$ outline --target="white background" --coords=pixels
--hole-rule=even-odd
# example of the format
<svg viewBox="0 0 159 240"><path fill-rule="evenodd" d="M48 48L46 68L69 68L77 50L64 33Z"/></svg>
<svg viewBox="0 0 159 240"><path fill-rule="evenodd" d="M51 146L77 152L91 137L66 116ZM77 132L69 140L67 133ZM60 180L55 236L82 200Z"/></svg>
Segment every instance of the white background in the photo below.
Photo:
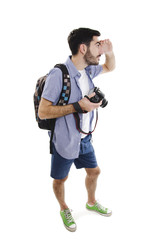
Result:
<svg viewBox="0 0 159 240"><path fill-rule="evenodd" d="M126 0L72 1L30 0L24 1L20 0L10 1L1 1L0 8L1 40L0 47L1 68L0 108L1 114L0 135L1 139L0 164L0 228L0 235L2 240L17 239L53 239L58 236L58 239L79 239L83 238L98 239L100 234L100 239L159 239L158 226L159 207L158 184L159 180L158 171L159 154L158 150L159 140L159 110L158 105L159 101L158 86L159 77L158 70L159 41L158 30L158 11L157 0L136 0L132 1ZM93 138L93 142L101 172L98 183L97 198L104 205L112 209L113 213L112 217L107 218L85 211L87 196L84 184L85 170L76 170L73 165L66 186L66 200L73 213L78 228L75 233L71 233L64 229L59 213L59 207L52 191L52 180L49 175L50 171L49 138L46 131L39 130L35 121L33 103L33 95L37 79L48 72L56 63L64 62L70 53L67 42L67 37L71 30L81 27L88 27L99 30L102 34L101 39L108 38L112 41L116 58L116 68L114 72L103 75L95 79L95 85L101 88L109 102L108 107L99 110L99 121ZM101 58L101 63L105 60Z"/></svg>

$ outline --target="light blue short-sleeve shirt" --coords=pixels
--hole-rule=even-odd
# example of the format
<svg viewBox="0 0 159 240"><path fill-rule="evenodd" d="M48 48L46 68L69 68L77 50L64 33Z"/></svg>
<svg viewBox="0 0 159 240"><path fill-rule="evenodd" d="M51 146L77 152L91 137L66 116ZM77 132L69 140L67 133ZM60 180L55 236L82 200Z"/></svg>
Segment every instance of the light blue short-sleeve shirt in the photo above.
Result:
<svg viewBox="0 0 159 240"><path fill-rule="evenodd" d="M73 159L78 158L80 149L81 135L76 128L76 123L73 114L70 114L56 119L53 141L57 152L63 157L67 159ZM57 68L53 68L49 73L43 90L42 97L50 101L55 105L56 105L59 99L62 88L63 83L61 70ZM81 75L76 68L71 60L71 55L65 63L68 70L70 76L71 86L71 92L68 104L76 102L82 99L82 93L79 84L79 79ZM103 69L101 65L91 65L86 68L85 69L88 76L90 91L94 86L92 79L101 73L102 69ZM90 111L90 132L92 128L91 126L94 114ZM82 114L79 114L80 118L80 123L82 127Z"/></svg>

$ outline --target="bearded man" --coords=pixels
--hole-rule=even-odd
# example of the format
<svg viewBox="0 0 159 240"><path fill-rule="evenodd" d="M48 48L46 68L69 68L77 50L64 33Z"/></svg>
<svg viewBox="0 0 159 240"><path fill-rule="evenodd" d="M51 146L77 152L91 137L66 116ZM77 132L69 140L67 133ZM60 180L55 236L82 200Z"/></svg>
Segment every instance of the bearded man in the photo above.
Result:
<svg viewBox="0 0 159 240"><path fill-rule="evenodd" d="M57 118L53 138L53 153L51 159L51 176L53 179L53 189L60 206L60 213L65 227L72 232L76 230L76 224L72 216L69 208L65 200L64 185L67 178L72 164L74 163L77 169L85 168L86 174L86 178L85 182L88 195L88 200L85 207L89 210L94 211L104 216L110 216L113 212L109 209L104 207L96 201L95 193L97 184L97 179L100 173L100 169L97 162L93 146L91 142L92 134L85 135L79 132L76 127L76 123L73 114L78 111L79 113L81 129L85 132L91 133L92 129L93 111L98 108L103 102L94 103L89 100L96 94L94 93L89 94L90 90L94 88L94 85L92 79L101 74L114 70L115 66L115 59L112 44L109 39L99 40L100 32L98 31L87 28L80 28L72 31L68 37L68 43L72 54L65 63L70 77L71 87L71 92L68 104L64 106L56 106L62 89L62 73L60 69L56 68L52 69L47 77L38 112L40 119L48 119ZM105 54L105 62L103 65L99 65L100 58L102 54ZM85 97L86 94L89 97Z"/></svg>

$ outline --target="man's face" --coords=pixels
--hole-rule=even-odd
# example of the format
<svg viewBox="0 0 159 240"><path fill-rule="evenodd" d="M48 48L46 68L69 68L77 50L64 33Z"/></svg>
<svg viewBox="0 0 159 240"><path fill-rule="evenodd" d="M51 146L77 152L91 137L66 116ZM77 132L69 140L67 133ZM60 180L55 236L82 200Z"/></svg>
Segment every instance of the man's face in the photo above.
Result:
<svg viewBox="0 0 159 240"><path fill-rule="evenodd" d="M89 46L85 55L84 54L84 59L88 66L89 65L98 65L100 60L100 56L103 54L101 45L99 40L97 36L94 36L92 41L90 42L90 46Z"/></svg>

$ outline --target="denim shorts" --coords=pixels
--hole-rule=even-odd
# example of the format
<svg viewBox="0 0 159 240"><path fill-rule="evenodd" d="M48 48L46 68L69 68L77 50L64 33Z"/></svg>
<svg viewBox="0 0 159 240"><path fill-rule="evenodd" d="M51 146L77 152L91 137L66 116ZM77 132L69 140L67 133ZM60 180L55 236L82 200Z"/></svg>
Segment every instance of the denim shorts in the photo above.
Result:
<svg viewBox="0 0 159 240"><path fill-rule="evenodd" d="M55 179L62 179L69 175L68 174L70 170L72 164L74 163L77 169L84 168L95 168L97 167L97 163L95 153L93 147L91 143L91 135L89 135L82 139L81 138L80 148L79 157L75 159L67 159L58 154L54 146L53 147L53 153L51 159L51 171L50 176Z"/></svg>

